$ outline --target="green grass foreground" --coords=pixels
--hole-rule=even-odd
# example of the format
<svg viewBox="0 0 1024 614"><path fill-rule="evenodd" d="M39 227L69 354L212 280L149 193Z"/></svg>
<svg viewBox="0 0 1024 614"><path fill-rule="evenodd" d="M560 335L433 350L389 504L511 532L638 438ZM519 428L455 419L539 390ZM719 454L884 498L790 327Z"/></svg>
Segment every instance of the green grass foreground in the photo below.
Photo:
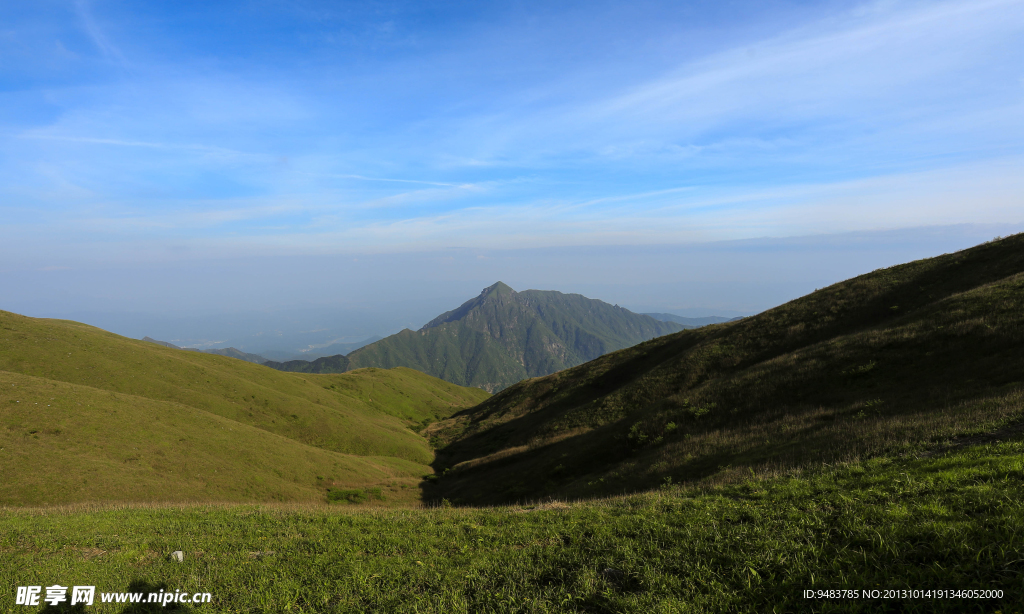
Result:
<svg viewBox="0 0 1024 614"><path fill-rule="evenodd" d="M586 503L552 503L531 507L355 511L351 508L223 506L36 509L8 509L0 513L0 612L38 611L13 604L16 585L95 585L98 592L128 590L129 585L213 593L213 603L195 607L198 612L651 612L936 611L1021 612L1024 591L1024 441L1010 441L962 448L926 458L879 459L700 490L675 488ZM1003 599L805 599L804 589L999 589ZM147 611L97 605L85 611ZM170 561L168 553L184 550L184 563Z"/></svg>

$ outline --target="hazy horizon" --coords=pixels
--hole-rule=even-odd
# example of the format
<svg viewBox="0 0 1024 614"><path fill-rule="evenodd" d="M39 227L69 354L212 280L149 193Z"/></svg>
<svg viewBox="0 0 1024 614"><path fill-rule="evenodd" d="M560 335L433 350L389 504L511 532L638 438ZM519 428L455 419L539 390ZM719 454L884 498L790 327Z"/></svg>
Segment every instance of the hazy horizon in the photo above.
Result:
<svg viewBox="0 0 1024 614"><path fill-rule="evenodd" d="M713 315L754 314L834 282L884 266L953 251L1024 229L1024 0L691 2L355 2L338 5L295 1L142 3L46 0L0 6L0 310L80 320L129 336L256 350L359 339L419 326L499 280L515 288L575 292L641 312Z"/></svg>
<svg viewBox="0 0 1024 614"><path fill-rule="evenodd" d="M260 260L180 261L154 276L148 264L94 269L55 269L22 276L0 272L6 284L32 284L35 297L6 297L0 308L31 316L78 320L134 339L148 336L180 345L205 348L236 347L248 352L310 350L329 343L349 343L392 334L404 328L417 329L441 313L453 309L499 280L516 290L537 289L582 294L641 313L671 313L688 317L753 315L823 287L880 268L963 249L1024 228L1007 225L962 225L956 226L675 245L550 248L511 250L461 250L326 257L277 257ZM382 275L394 282L386 287L379 282ZM327 274L335 283L322 283Z"/></svg>

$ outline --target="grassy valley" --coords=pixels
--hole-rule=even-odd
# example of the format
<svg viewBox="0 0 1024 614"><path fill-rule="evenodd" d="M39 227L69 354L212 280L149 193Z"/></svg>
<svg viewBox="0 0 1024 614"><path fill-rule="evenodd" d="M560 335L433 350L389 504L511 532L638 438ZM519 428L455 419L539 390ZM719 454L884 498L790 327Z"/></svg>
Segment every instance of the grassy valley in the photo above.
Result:
<svg viewBox="0 0 1024 614"><path fill-rule="evenodd" d="M407 369L362 369L340 374L286 373L232 359L128 340L79 324L2 315L0 470L13 477L0 490L0 579L9 586L95 585L98 601L86 612L164 611L100 599L111 591L211 593L212 605L179 605L176 611L401 612L1018 612L1024 589L1024 356L1024 235L964 251L868 273L756 316L659 337L556 373L523 381L492 397ZM325 503L328 488L381 495L353 505ZM9 591L0 593L0 611L20 611ZM466 320L456 311L431 324L436 328Z"/></svg>

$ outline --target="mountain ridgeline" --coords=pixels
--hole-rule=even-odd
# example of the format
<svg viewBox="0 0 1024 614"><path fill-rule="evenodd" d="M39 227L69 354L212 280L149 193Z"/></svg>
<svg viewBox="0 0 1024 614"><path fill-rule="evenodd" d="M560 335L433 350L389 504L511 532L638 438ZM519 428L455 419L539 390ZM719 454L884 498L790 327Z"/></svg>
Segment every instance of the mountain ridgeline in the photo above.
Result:
<svg viewBox="0 0 1024 614"><path fill-rule="evenodd" d="M409 367L459 385L476 387L495 392L525 379L546 375L581 364L610 352L683 329L679 323L665 322L577 294L532 290L518 292L498 281L458 308L440 315L417 331L407 329L350 353L309 361L269 362L264 364L278 370L309 373L339 373L365 367Z"/></svg>

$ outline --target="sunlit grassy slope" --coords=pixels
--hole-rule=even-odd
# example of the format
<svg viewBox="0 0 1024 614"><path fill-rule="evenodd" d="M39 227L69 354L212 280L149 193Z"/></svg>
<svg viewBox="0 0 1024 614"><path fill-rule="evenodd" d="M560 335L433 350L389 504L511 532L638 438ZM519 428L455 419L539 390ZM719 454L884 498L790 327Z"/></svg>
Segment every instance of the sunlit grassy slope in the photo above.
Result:
<svg viewBox="0 0 1024 614"><path fill-rule="evenodd" d="M751 318L665 336L552 375L523 382L429 429L440 449L436 467L441 475L432 496L465 503L525 500L546 497L586 497L646 489L669 481L724 480L824 461L841 461L908 450L966 433L978 433L1012 425L1024 417L1024 238L1019 235L952 254L880 270L843 282Z"/></svg>
<svg viewBox="0 0 1024 614"><path fill-rule="evenodd" d="M82 501L224 501L323 500L323 489L336 483L348 486L385 485L416 487L408 478L430 472L428 467L417 462L384 456L368 457L350 455L321 449L186 405L0 371L0 473L6 477L0 484L0 504L46 504Z"/></svg>
<svg viewBox="0 0 1024 614"><path fill-rule="evenodd" d="M339 375L293 375L226 357L173 349L125 338L80 323L29 318L0 311L0 469L7 479L0 487L0 502L15 504L92 500L305 500L320 497L327 486L376 484L400 477L411 479L422 475L433 456L428 444L414 429L488 397L482 390L462 388L409 369L366 369Z"/></svg>

